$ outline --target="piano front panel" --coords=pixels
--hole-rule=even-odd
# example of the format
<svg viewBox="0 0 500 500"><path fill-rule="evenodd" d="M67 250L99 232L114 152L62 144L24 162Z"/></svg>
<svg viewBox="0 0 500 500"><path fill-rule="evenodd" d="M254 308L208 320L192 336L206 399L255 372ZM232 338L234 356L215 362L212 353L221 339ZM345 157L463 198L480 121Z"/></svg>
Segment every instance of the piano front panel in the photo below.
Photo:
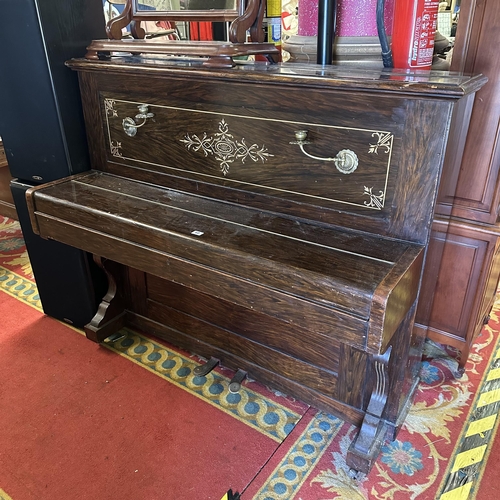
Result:
<svg viewBox="0 0 500 500"><path fill-rule="evenodd" d="M418 110L420 105L429 106L427 101L402 99L392 94L371 95L367 93L299 88L263 83L259 85L220 81L216 83L196 78L185 81L174 78L144 78L138 75L124 75L82 73L81 78L94 167L111 173L264 209L272 203L277 212L380 234L404 234L405 239L422 242L425 229L408 234L409 221L399 219L407 216L409 207L419 216L423 212L421 200L429 198L418 185L426 184L428 191L435 189L434 163L439 162L433 143L440 141L431 128L444 135L449 103L439 104L445 114L429 126L427 112ZM422 143L429 142L430 148L419 151L426 157L415 159L406 142L415 134L407 130L410 125L418 129ZM306 138L297 139L296 131L307 130ZM409 175L418 177L417 183L406 183ZM415 160L420 169L414 173ZM140 125L134 130L128 124ZM334 161L339 153L342 161ZM143 104L144 114L138 109Z"/></svg>
<svg viewBox="0 0 500 500"><path fill-rule="evenodd" d="M197 193L218 199L266 210L271 206L280 213L422 243L426 243L431 210L427 205L434 198L443 152L443 142L454 103L389 92L376 93L322 88L313 81L286 86L278 80L264 79L257 84L204 78L197 74L185 78L175 74L159 77L134 72L127 74L110 72L80 73L89 142L94 168L137 180ZM307 131L307 135L297 136L296 131Z"/></svg>
<svg viewBox="0 0 500 500"><path fill-rule="evenodd" d="M321 120L305 121L276 119L271 117L254 117L243 108L228 109L224 113L198 109L186 101L181 107L178 102L169 103L168 91L162 105L114 98L112 93L102 93L102 104L105 117L106 148L107 160L116 164L130 164L148 169L152 166L166 173L195 180L318 206L363 213L379 212L386 215L391 203L397 168L392 163L394 144L394 126L373 129L339 126L333 124L321 124ZM138 112L144 106L145 114Z"/></svg>

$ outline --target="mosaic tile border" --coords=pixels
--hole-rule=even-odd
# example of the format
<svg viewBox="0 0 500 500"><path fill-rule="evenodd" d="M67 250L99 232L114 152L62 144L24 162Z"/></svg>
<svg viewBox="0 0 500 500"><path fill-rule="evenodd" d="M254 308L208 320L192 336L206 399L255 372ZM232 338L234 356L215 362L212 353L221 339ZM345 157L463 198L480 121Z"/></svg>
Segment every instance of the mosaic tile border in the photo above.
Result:
<svg viewBox="0 0 500 500"><path fill-rule="evenodd" d="M243 385L237 394L230 393L229 388L230 379L214 371L203 377L194 376L193 369L200 364L192 359L172 350L124 327L120 332L126 336L112 343L105 343L106 347L167 380L175 385L184 389L251 427L277 442L282 442L303 416L270 399L266 398Z"/></svg>
<svg viewBox="0 0 500 500"><path fill-rule="evenodd" d="M345 422L331 415L319 412L312 419L307 427L301 434L295 443L268 478L265 483L254 496L252 500L267 500L284 499L289 500L293 499L307 478L337 435Z"/></svg>
<svg viewBox="0 0 500 500"><path fill-rule="evenodd" d="M11 296L26 303L31 306L41 311L43 310L37 288L35 283L17 274L2 267L0 267L0 289Z"/></svg>
<svg viewBox="0 0 500 500"><path fill-rule="evenodd" d="M0 500L12 500L12 499L4 490L0 489Z"/></svg>

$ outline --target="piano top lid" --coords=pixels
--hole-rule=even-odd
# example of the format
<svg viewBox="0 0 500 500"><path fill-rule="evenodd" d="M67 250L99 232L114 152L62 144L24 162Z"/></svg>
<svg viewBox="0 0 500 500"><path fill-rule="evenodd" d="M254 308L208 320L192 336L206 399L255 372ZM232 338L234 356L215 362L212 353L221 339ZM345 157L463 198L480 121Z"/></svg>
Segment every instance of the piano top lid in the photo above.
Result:
<svg viewBox="0 0 500 500"><path fill-rule="evenodd" d="M238 81L332 89L400 93L406 95L456 99L477 91L489 80L482 74L470 76L461 73L442 71L410 71L383 68L379 70L341 66L323 66L315 64L289 63L270 64L263 62L238 61L233 68L212 68L202 65L206 59L199 57L158 55L133 55L126 53L114 53L111 57L107 56L101 59L72 59L65 64L76 71L98 71L133 74L155 77L168 76L180 78L201 77L205 80L209 79Z"/></svg>

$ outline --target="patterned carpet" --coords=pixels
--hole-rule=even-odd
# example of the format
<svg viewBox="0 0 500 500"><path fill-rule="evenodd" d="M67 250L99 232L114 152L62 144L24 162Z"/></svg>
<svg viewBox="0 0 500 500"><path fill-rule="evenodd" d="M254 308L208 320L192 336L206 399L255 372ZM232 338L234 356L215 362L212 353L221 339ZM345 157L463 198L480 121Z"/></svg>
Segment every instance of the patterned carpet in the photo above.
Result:
<svg viewBox="0 0 500 500"><path fill-rule="evenodd" d="M487 463L491 458L492 446L498 426L498 412L500 403L500 306L497 302L494 308L489 325L485 327L474 345L463 377L459 381L452 376L456 363L452 349L431 342L427 342L422 371L422 380L413 406L396 441L385 446L370 475L358 482L349 477L345 463L345 454L356 429L333 416L321 412L252 381L246 381L241 392L235 395L227 391L232 372L223 369L217 370L205 377L195 377L192 372L199 359L162 342L125 328L123 339L106 345L110 351L185 391L187 404L192 396L215 408L275 443L263 466L256 466L252 479L243 485L236 477L227 477L227 488L237 489L243 500L284 500L429 499L456 500L497 498L480 484ZM0 217L0 293L5 293L40 311L41 307L18 222ZM14 497L0 472L0 500L26 500ZM54 500L68 500L62 497L45 496ZM161 497L151 496L140 500L151 500ZM78 336L81 332L66 325Z"/></svg>

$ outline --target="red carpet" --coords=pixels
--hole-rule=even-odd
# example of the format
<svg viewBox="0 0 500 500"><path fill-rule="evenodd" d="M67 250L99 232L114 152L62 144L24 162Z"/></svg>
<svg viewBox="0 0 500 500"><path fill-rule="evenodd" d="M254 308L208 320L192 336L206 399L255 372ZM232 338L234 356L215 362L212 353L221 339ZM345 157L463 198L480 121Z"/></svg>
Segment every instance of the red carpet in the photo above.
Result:
<svg viewBox="0 0 500 500"><path fill-rule="evenodd" d="M500 345L498 341L500 314L497 304L490 323L475 343L464 377L456 381L451 374L456 364L451 351L429 343L416 402L396 442L386 446L370 475L357 483L348 477L343 458L355 429L332 416L323 414L254 382L245 382L243 390L236 396L226 391L231 372L222 369L203 378L191 375L197 359L166 344L130 331L114 345L99 346L90 342L81 333L42 314L19 228L15 222L0 217L0 310L3 328L0 337L0 500L70 500L75 499L195 500L221 499L228 489L242 493L242 500L419 499L497 499L498 443L494 443L500 394Z"/></svg>
<svg viewBox="0 0 500 500"><path fill-rule="evenodd" d="M4 294L0 294L0 315L4 318L0 346L0 396L3 410L0 414L0 465L2 486L13 499L156 499L193 498L220 499L228 487L243 489L277 448L278 443L236 419L105 348L94 345L74 331Z"/></svg>

